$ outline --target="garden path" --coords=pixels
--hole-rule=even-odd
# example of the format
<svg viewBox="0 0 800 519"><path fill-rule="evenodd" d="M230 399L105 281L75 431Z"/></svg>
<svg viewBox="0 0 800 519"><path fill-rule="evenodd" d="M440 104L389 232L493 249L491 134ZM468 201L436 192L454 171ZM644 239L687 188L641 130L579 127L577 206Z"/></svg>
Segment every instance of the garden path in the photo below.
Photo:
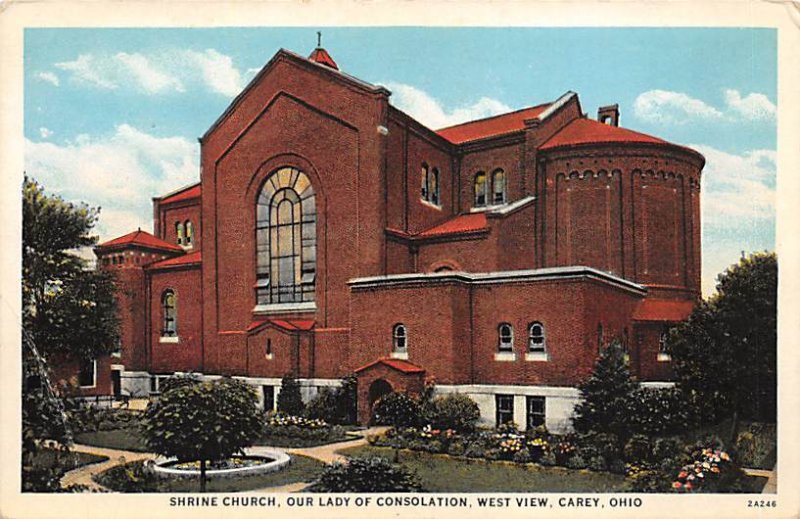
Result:
<svg viewBox="0 0 800 519"><path fill-rule="evenodd" d="M103 462L83 466L68 472L61 479L61 488L76 484L85 485L92 490L108 490L92 480L92 476L118 465L133 461L157 458L155 454L104 448L80 444L73 444L72 451L108 456L109 460ZM367 443L366 436L379 433L387 429L387 427L372 427L359 432L362 436L353 440L315 447L282 449L287 452L307 456L328 463L336 461L341 461L344 457L336 453L337 450L363 445ZM307 487L307 483L299 482L277 487L271 487L254 490L258 492L298 492Z"/></svg>
<svg viewBox="0 0 800 519"><path fill-rule="evenodd" d="M771 470L754 469L746 468L743 469L746 474L752 476L767 477L768 480L761 492L766 494L777 493L777 465Z"/></svg>

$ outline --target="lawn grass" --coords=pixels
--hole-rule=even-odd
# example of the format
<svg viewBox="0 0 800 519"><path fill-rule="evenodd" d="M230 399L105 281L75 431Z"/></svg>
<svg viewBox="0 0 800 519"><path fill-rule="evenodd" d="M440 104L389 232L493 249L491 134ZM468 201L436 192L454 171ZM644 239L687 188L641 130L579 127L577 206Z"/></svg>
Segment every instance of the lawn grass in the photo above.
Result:
<svg viewBox="0 0 800 519"><path fill-rule="evenodd" d="M624 476L586 471L573 470L556 467L542 467L535 465L519 465L503 462L491 462L453 458L445 455L434 455L414 451L402 450L400 457L400 463L409 469L416 471L422 483L423 488L428 492L594 492L624 492L629 490ZM340 450L341 454L352 457L356 456L365 457L375 456L393 459L394 449L383 447L360 446Z"/></svg>
<svg viewBox="0 0 800 519"><path fill-rule="evenodd" d="M127 428L123 429L117 429L87 432L78 433L75 437L75 442L82 444L107 448L124 450L138 452L149 452L144 442L144 440L138 428Z"/></svg>
<svg viewBox="0 0 800 519"><path fill-rule="evenodd" d="M86 453L70 451L71 452L61 452L54 449L40 449L33 458L32 463L34 469L57 469L57 474L60 476L73 469L86 465L102 462L108 460L108 457Z"/></svg>
<svg viewBox="0 0 800 519"><path fill-rule="evenodd" d="M265 474L235 478L219 479L208 479L207 492L238 492L285 485L300 482L309 482L317 478L325 464L317 460L305 456L291 455L292 460L289 466L279 471ZM123 473L128 470L137 471L143 462L138 461L112 468L94 476L94 480L109 489L121 492L199 492L199 478L183 479L162 479L152 476L141 478L135 483L128 482L123 486L120 482Z"/></svg>

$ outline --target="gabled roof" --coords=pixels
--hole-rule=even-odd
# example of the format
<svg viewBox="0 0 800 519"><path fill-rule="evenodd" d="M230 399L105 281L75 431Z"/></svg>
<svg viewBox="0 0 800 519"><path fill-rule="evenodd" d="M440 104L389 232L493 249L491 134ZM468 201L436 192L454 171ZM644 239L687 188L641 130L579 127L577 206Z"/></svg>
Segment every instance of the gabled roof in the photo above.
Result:
<svg viewBox="0 0 800 519"><path fill-rule="evenodd" d="M594 143L634 143L671 144L662 139L630 130L606 124L587 118L578 118L568 124L539 147L542 149L549 149L557 147Z"/></svg>
<svg viewBox="0 0 800 519"><path fill-rule="evenodd" d="M177 191L170 193L159 199L159 200L162 205L201 197L201 185L198 181L198 183L182 188Z"/></svg>
<svg viewBox="0 0 800 519"><path fill-rule="evenodd" d="M128 246L137 246L151 249L175 251L184 251L181 247L177 245L169 243L145 231L139 230L100 244L96 246L96 249L101 249L120 248Z"/></svg>
<svg viewBox="0 0 800 519"><path fill-rule="evenodd" d="M190 265L201 264L202 260L201 252L197 251L184 255L167 259L151 264L146 267L148 269L158 269Z"/></svg>
<svg viewBox="0 0 800 519"><path fill-rule="evenodd" d="M524 120L536 118L549 107L551 103L545 103L539 105L507 113L468 122L440 129L436 133L454 144L459 144L480 139L498 136L525 130Z"/></svg>
<svg viewBox="0 0 800 519"><path fill-rule="evenodd" d="M258 330L267 325L271 325L285 331L309 331L313 329L315 325L315 321L306 319L264 319L251 322L246 331L249 333Z"/></svg>
<svg viewBox="0 0 800 519"><path fill-rule="evenodd" d="M639 303L633 315L633 320L642 321L653 321L676 322L684 321L688 318L695 306L695 303L691 301L679 301L665 300L645 299Z"/></svg>
<svg viewBox="0 0 800 519"><path fill-rule="evenodd" d="M363 366L355 370L356 373L360 372L375 366L382 364L401 372L408 374L424 373L426 370L405 360L389 358L381 358Z"/></svg>
<svg viewBox="0 0 800 519"><path fill-rule="evenodd" d="M456 216L440 224L423 231L417 235L420 237L428 237L467 233L483 231L488 229L486 215L485 213L475 213Z"/></svg>

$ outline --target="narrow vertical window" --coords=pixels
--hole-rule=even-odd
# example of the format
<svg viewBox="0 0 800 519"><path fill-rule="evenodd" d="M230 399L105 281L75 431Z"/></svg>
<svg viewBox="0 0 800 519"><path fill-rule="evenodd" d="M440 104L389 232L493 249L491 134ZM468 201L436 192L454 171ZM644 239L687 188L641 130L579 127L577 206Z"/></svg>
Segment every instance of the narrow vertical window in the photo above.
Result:
<svg viewBox="0 0 800 519"><path fill-rule="evenodd" d="M436 205L440 204L439 172L437 168L433 168L429 177L430 183L429 188L430 202Z"/></svg>
<svg viewBox="0 0 800 519"><path fill-rule="evenodd" d="M506 203L506 179L503 170L498 169L493 172L492 177L492 204L497 205Z"/></svg>
<svg viewBox="0 0 800 519"><path fill-rule="evenodd" d="M421 169L421 199L425 201L429 201L430 199L429 185L430 181L429 176L429 169L427 164L423 163Z"/></svg>
<svg viewBox="0 0 800 519"><path fill-rule="evenodd" d="M81 362L79 374L78 378L79 386L84 387L96 387L96 360L91 359L89 360L85 360Z"/></svg>
<svg viewBox="0 0 800 519"><path fill-rule="evenodd" d="M495 395L496 405L496 425L499 426L508 423L514 423L514 395L504 395L498 394Z"/></svg>
<svg viewBox="0 0 800 519"><path fill-rule="evenodd" d="M507 323L501 323L498 328L498 351L505 352L509 352L513 351L513 329L511 325Z"/></svg>
<svg viewBox="0 0 800 519"><path fill-rule="evenodd" d="M529 325L529 352L537 352L542 353L546 352L545 333L543 324L539 322L535 322Z"/></svg>
<svg viewBox="0 0 800 519"><path fill-rule="evenodd" d="M292 303L311 302L315 301L316 263L316 207L314 190L307 176L295 168L282 168L268 177L259 194L256 210L256 293L258 304Z"/></svg>
<svg viewBox="0 0 800 519"><path fill-rule="evenodd" d="M406 327L401 323L397 323L393 328L393 347L395 352L402 352L406 351L407 345L407 331Z"/></svg>
<svg viewBox="0 0 800 519"><path fill-rule="evenodd" d="M486 173L480 172L476 174L474 181L474 207L485 207L487 199L487 184Z"/></svg>
<svg viewBox="0 0 800 519"><path fill-rule="evenodd" d="M174 291L170 290L166 290L162 296L162 317L163 315L162 337L175 337L177 334L177 324L176 297Z"/></svg>
<svg viewBox="0 0 800 519"><path fill-rule="evenodd" d="M527 414L527 429L533 429L537 427L545 425L546 419L546 402L545 397L535 396L528 396L526 400Z"/></svg>
<svg viewBox="0 0 800 519"><path fill-rule="evenodd" d="M183 225L180 221L175 223L176 235L176 240L178 245L182 245L184 240L183 235L184 237L184 232Z"/></svg>
<svg viewBox="0 0 800 519"><path fill-rule="evenodd" d="M184 225L185 231L185 245L192 246L193 242L193 226L191 221L187 220Z"/></svg>

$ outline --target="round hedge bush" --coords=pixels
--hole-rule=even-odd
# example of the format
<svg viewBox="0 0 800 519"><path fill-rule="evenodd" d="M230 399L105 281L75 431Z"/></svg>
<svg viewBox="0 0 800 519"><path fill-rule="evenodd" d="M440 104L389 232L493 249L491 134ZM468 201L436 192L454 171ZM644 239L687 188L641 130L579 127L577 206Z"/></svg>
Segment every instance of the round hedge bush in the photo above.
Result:
<svg viewBox="0 0 800 519"><path fill-rule="evenodd" d="M396 427L413 427L419 424L421 411L419 404L416 400L405 394L393 392L385 395L376 401L373 406L372 413L372 423L379 425L390 425Z"/></svg>
<svg viewBox="0 0 800 519"><path fill-rule="evenodd" d="M416 475L403 467L394 465L384 458L371 457L369 458L350 458L347 463L334 463L329 465L324 469L317 482L309 489L314 492L354 492L367 493L390 492L422 492L422 487Z"/></svg>

